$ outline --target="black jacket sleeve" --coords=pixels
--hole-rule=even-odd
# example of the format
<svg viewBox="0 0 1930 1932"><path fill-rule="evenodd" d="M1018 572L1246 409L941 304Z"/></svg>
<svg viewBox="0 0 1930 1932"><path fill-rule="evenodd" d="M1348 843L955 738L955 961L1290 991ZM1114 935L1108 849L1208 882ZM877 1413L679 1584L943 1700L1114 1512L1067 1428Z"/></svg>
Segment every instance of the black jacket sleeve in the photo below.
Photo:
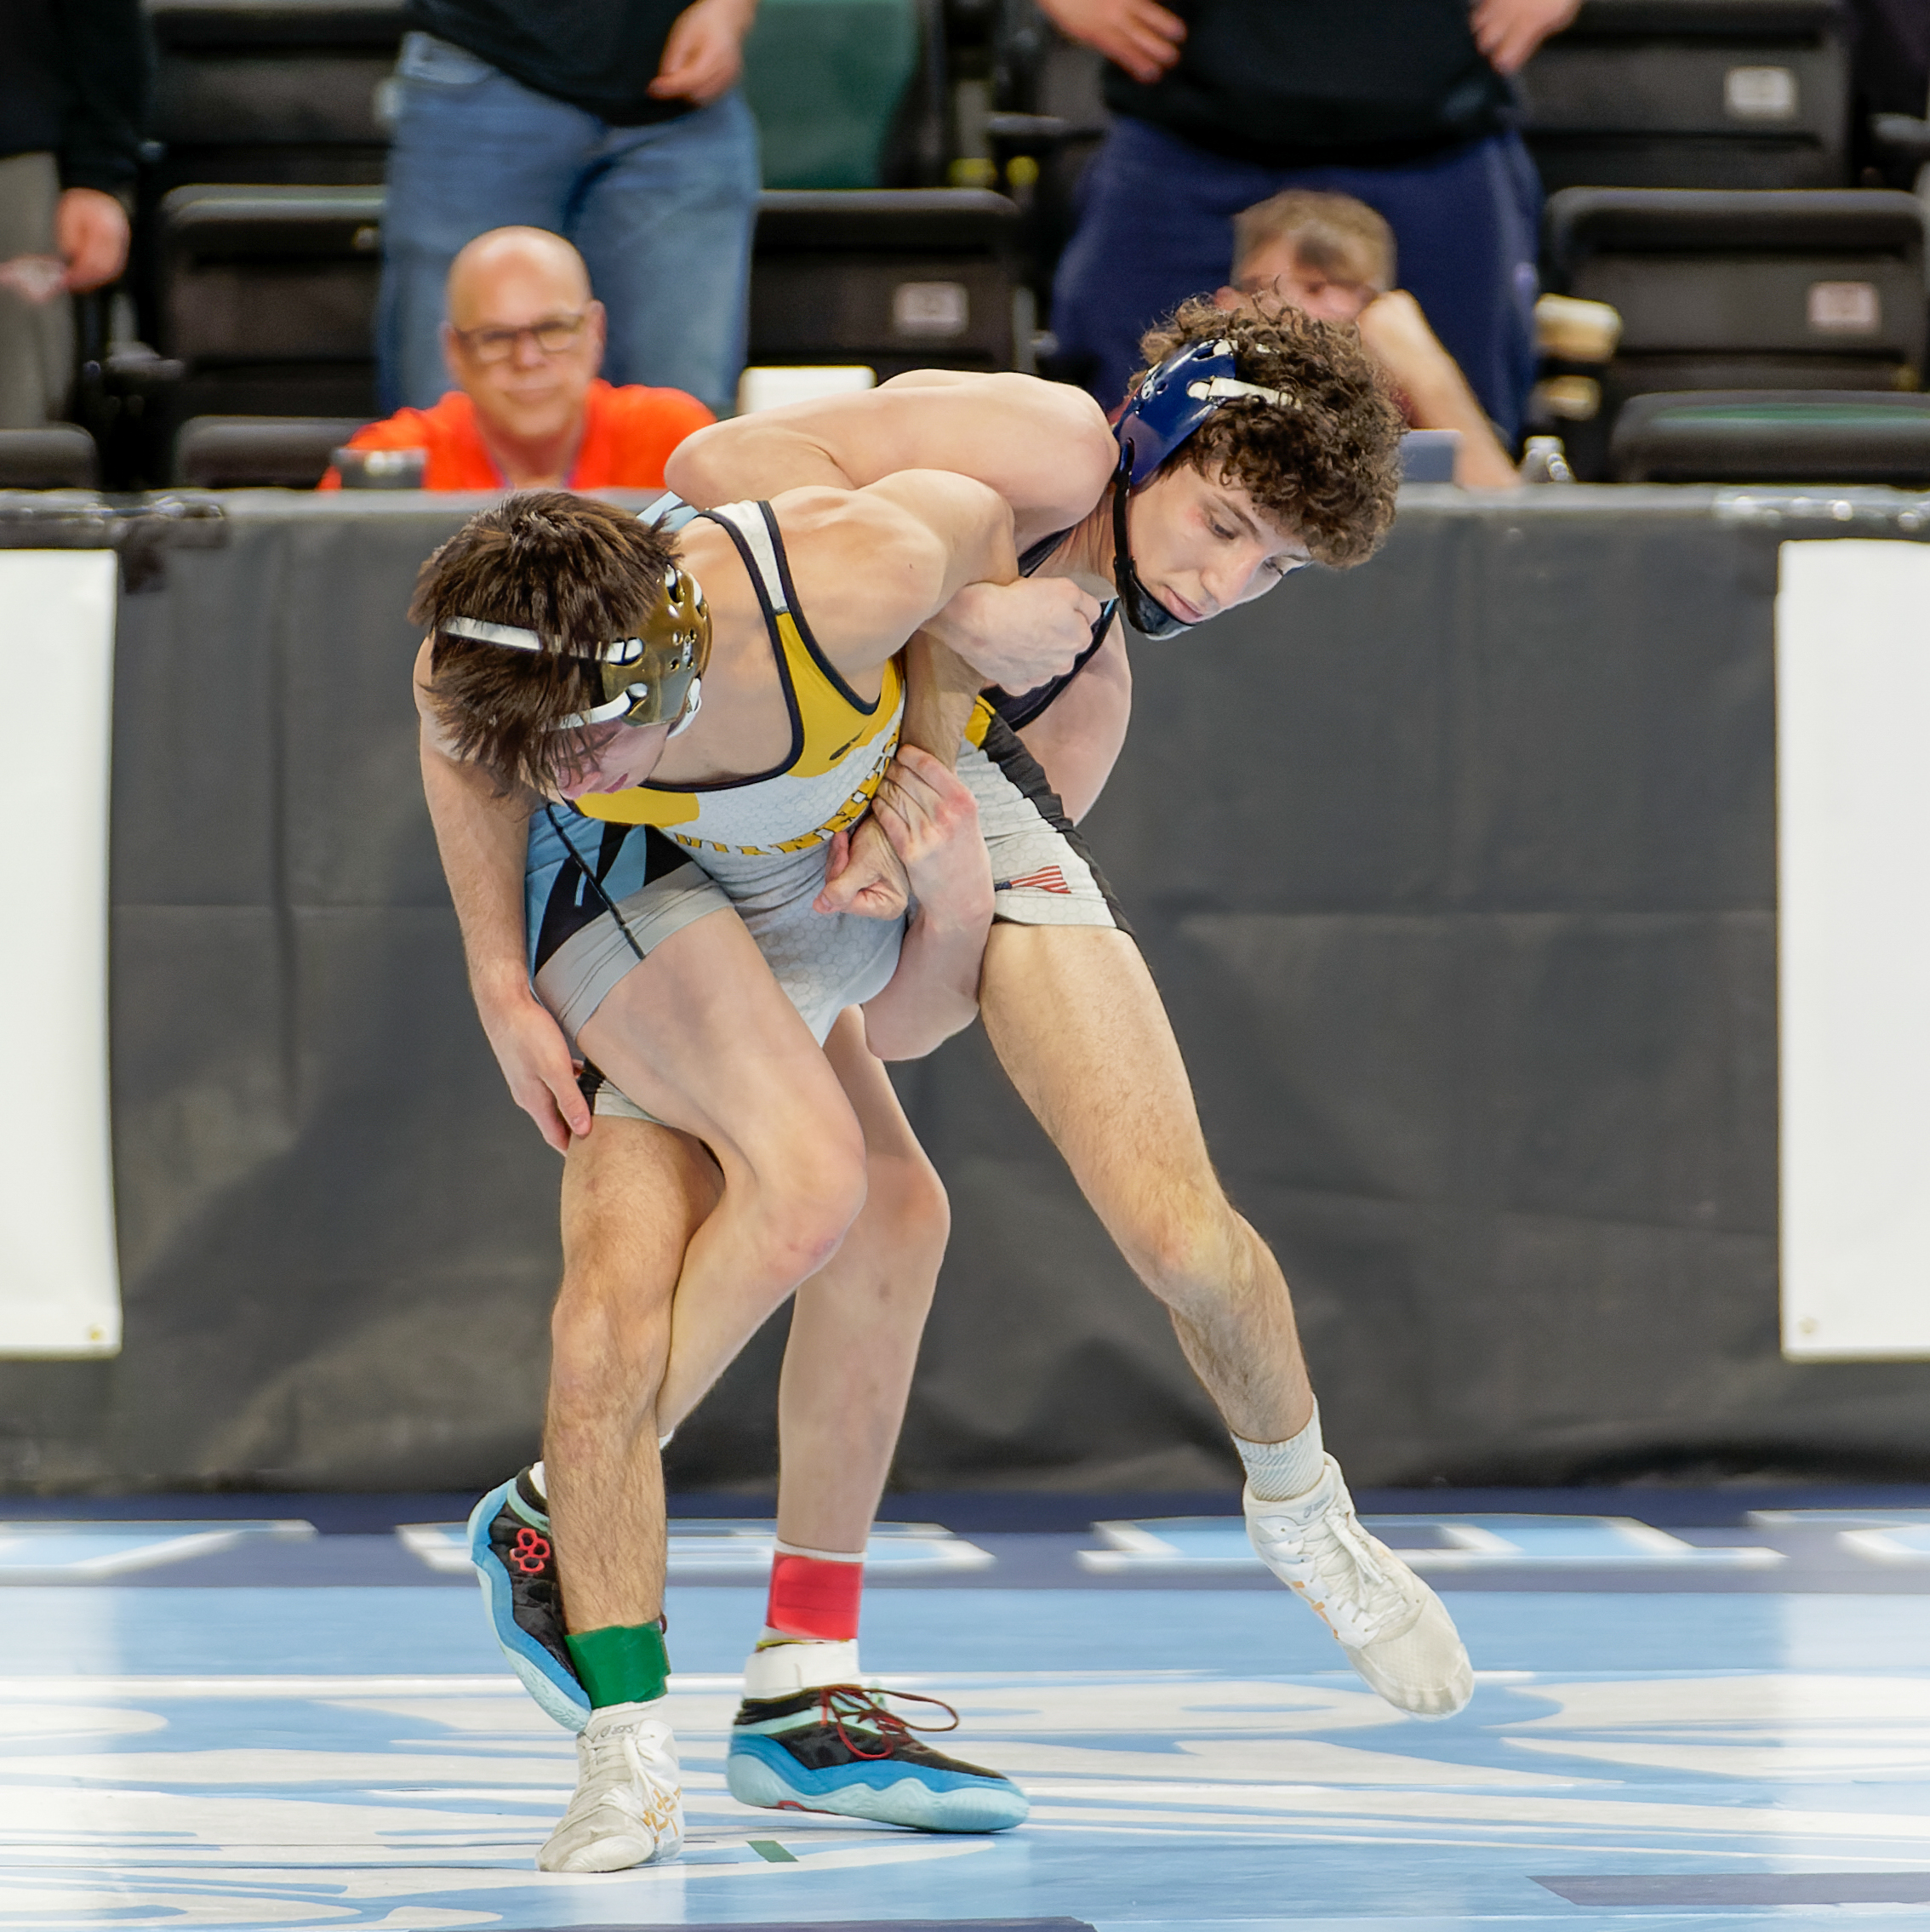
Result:
<svg viewBox="0 0 1930 1932"><path fill-rule="evenodd" d="M131 186L139 165L140 145L151 89L153 56L150 28L139 0L52 0L65 99L59 159L62 187L84 186L114 191Z"/></svg>

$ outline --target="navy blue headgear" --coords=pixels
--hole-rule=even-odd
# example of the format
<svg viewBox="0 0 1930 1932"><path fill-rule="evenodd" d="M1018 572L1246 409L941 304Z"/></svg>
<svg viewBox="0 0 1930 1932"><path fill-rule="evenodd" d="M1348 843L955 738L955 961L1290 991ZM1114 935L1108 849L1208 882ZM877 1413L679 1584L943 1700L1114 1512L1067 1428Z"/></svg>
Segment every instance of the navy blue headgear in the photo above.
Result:
<svg viewBox="0 0 1930 1932"><path fill-rule="evenodd" d="M1296 400L1287 392L1239 380L1231 342L1220 339L1187 345L1148 373L1129 399L1115 428L1122 454L1114 487L1115 580L1129 620L1142 634L1153 638L1170 637L1190 627L1152 597L1139 577L1129 552L1126 513L1127 494L1148 482L1167 459L1225 401L1253 397L1281 407L1298 407Z"/></svg>
<svg viewBox="0 0 1930 1932"><path fill-rule="evenodd" d="M1282 407L1298 407L1296 399L1287 392L1240 380L1231 343L1221 339L1187 345L1148 373L1129 399L1115 428L1123 456L1129 460L1129 485L1137 489L1225 401L1251 397Z"/></svg>

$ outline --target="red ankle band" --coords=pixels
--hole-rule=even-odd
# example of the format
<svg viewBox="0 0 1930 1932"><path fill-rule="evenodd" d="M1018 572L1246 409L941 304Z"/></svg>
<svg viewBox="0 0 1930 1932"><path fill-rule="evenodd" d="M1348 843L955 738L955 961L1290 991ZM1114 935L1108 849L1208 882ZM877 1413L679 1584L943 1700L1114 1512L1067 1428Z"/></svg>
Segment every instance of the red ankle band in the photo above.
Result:
<svg viewBox="0 0 1930 1932"><path fill-rule="evenodd" d="M855 1640L858 1632L863 1569L863 1560L834 1561L779 1552L774 1557L766 1621L768 1628L798 1638L837 1642Z"/></svg>

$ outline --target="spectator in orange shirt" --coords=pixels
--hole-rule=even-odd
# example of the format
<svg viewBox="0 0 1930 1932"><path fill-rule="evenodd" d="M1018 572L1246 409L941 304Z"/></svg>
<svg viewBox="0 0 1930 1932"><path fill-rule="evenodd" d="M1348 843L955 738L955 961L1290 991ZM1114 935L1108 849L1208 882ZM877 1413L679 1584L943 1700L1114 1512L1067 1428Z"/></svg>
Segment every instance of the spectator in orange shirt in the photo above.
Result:
<svg viewBox="0 0 1930 1932"><path fill-rule="evenodd" d="M448 277L443 340L447 363L457 386L428 409L408 409L357 432L347 446L372 451L422 448L429 453L423 486L434 491L662 487L665 461L685 437L716 419L707 406L678 389L613 386L598 377L605 342L604 309L592 294L583 260L568 241L540 229L507 226L479 236L455 255ZM331 468L320 487L340 489L340 474Z"/></svg>

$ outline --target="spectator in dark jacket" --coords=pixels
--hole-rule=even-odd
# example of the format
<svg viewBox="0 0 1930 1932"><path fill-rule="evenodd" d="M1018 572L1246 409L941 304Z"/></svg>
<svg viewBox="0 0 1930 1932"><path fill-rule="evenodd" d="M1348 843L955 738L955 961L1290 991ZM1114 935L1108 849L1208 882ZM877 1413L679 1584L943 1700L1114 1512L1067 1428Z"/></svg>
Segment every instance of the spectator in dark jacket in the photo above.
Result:
<svg viewBox="0 0 1930 1932"><path fill-rule="evenodd" d="M130 233L125 203L134 180L151 66L147 27L138 0L0 0L0 427L32 427L60 413L71 384L72 329L67 295L114 282L125 266Z"/></svg>
<svg viewBox="0 0 1930 1932"><path fill-rule="evenodd" d="M1490 417L1510 437L1517 431L1533 370L1533 311L1540 193L1531 161L1513 127L1512 75L1545 37L1573 19L1576 0L1040 0L1061 30L1108 56L1105 92L1116 122L1085 182L1080 224L1059 269L1052 317L1062 354L1085 363L1088 387L1110 409L1121 401L1142 331L1185 297L1211 291L1224 281L1236 213L1293 186L1351 196L1380 213L1396 237L1404 280Z"/></svg>

